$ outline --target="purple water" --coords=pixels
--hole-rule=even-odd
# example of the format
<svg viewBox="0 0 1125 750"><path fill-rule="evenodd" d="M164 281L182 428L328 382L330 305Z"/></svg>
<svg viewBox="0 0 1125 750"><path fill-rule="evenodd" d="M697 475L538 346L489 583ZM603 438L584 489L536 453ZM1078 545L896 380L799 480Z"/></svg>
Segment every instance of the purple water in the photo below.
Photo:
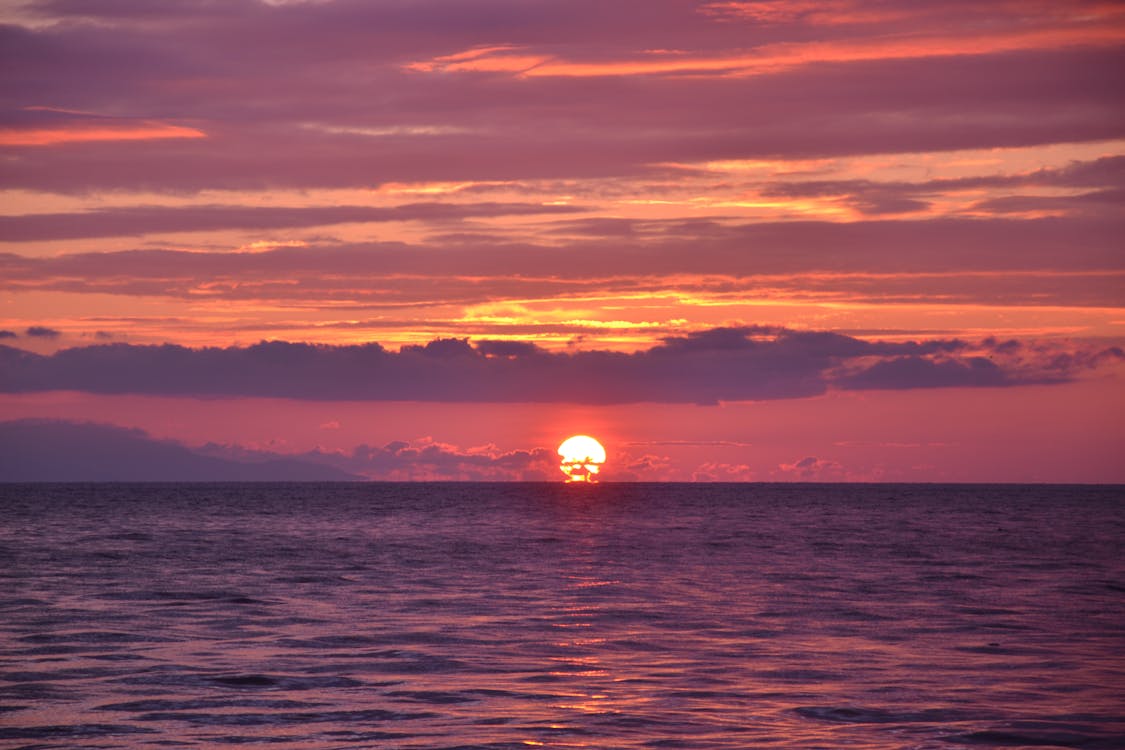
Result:
<svg viewBox="0 0 1125 750"><path fill-rule="evenodd" d="M1123 748L1125 740L1125 487L771 485L291 484L287 485L0 485L0 746L19 747L522 748Z"/></svg>

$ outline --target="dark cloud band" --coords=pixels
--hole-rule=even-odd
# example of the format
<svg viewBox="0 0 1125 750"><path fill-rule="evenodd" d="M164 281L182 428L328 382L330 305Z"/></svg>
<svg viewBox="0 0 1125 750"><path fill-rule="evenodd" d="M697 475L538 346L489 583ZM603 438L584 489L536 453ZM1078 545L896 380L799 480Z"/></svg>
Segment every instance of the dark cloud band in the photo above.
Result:
<svg viewBox="0 0 1125 750"><path fill-rule="evenodd" d="M114 344L65 349L46 356L0 345L0 391L9 392L61 390L162 395L276 397L315 400L470 402L544 402L606 404L650 402L714 404L718 402L796 398L818 395L829 389L892 389L976 386L996 387L1068 381L1082 371L1125 356L1119 349L1062 353L1005 342L988 341L973 345L955 339L911 342L872 342L834 333L756 327L716 329L664 340L661 344L633 353L606 351L550 352L526 343L442 339L392 352L377 344L334 346L272 341L245 347L191 349L175 345L149 346Z"/></svg>

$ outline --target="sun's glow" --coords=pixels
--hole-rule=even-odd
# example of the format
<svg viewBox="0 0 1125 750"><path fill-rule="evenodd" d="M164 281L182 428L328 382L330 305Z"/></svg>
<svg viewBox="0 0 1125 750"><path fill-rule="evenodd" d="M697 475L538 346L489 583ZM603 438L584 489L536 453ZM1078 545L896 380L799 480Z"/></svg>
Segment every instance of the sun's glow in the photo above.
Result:
<svg viewBox="0 0 1125 750"><path fill-rule="evenodd" d="M584 435L577 435L566 439L558 448L558 453L561 457L560 469L567 477L567 482L594 482L607 457L604 447L594 438Z"/></svg>

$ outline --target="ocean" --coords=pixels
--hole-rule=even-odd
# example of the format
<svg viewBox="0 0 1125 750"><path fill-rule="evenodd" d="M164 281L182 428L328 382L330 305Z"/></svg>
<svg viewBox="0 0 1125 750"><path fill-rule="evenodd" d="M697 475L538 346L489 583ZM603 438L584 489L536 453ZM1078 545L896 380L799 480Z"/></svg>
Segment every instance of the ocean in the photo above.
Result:
<svg viewBox="0 0 1125 750"><path fill-rule="evenodd" d="M1089 486L366 483L362 484L49 484L0 486L0 746L16 748L386 748L403 750L545 748L1125 748L1125 488Z"/></svg>

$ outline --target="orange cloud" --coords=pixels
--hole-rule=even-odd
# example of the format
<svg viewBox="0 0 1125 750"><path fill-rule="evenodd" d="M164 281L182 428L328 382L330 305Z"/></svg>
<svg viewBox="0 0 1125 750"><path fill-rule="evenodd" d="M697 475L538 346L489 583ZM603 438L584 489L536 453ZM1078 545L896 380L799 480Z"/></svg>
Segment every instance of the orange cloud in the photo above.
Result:
<svg viewBox="0 0 1125 750"><path fill-rule="evenodd" d="M546 61L548 57L528 55L522 52L523 48L510 45L472 48L458 53L437 57L430 61L415 62L405 65L406 69L422 72L507 72L520 73Z"/></svg>
<svg viewBox="0 0 1125 750"><path fill-rule="evenodd" d="M850 0L760 0L750 3L737 0L728 0L720 2L710 2L701 7L701 12L718 20L746 20L761 24L803 23L815 25L840 25L862 23L876 23L907 18L913 15L908 7L875 10L863 8Z"/></svg>
<svg viewBox="0 0 1125 750"><path fill-rule="evenodd" d="M109 122L99 121L91 123L73 123L59 127L13 128L0 129L0 146L50 146L67 143L185 138L204 138L207 134L197 129L153 121L127 122Z"/></svg>
<svg viewBox="0 0 1125 750"><path fill-rule="evenodd" d="M1043 28L1017 32L988 35L950 35L923 37L888 37L826 42L769 44L748 52L722 55L649 55L636 59L579 62L533 54L510 47L478 49L407 65L407 69L422 72L509 72L522 77L584 77L646 75L690 75L739 76L767 74L803 65L1002 53L1036 49L1052 49L1086 46L1112 46L1125 42L1125 25L1100 25L1065 28Z"/></svg>

